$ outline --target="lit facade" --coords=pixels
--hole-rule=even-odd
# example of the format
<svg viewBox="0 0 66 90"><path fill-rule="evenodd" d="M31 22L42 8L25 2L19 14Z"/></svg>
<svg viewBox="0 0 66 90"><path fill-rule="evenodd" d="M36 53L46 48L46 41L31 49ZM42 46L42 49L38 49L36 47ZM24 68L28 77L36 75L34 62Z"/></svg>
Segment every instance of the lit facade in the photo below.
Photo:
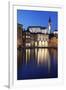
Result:
<svg viewBox="0 0 66 90"><path fill-rule="evenodd" d="M21 24L17 24L17 46L18 48L22 46L23 43L22 38L22 33L23 29Z"/></svg>
<svg viewBox="0 0 66 90"><path fill-rule="evenodd" d="M19 48L19 46L24 47L49 47L56 46L57 47L58 42L57 44L58 39L57 41L58 37L58 33L56 29L52 34L51 31L51 20L49 17L48 26L49 27L35 26L30 26L26 29L28 30L23 30L23 28L19 27L21 25L18 25L18 28L17 35L18 33L17 38L17 44Z"/></svg>

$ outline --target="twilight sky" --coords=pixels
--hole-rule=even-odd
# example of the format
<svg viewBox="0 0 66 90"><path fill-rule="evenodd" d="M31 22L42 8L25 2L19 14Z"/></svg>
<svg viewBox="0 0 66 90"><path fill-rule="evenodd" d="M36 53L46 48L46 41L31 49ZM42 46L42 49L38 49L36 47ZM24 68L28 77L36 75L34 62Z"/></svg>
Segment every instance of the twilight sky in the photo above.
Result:
<svg viewBox="0 0 66 90"><path fill-rule="evenodd" d="M28 26L39 26L48 27L48 23L49 17L51 18L51 22L52 30L53 31L58 28L58 12L46 11L42 11L28 10L17 10L17 23L24 25L23 26L23 28L27 29Z"/></svg>

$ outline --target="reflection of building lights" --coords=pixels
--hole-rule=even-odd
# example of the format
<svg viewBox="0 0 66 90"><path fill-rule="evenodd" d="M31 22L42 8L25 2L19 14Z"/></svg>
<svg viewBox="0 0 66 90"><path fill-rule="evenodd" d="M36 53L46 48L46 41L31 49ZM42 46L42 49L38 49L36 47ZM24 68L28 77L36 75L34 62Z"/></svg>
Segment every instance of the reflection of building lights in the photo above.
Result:
<svg viewBox="0 0 66 90"><path fill-rule="evenodd" d="M41 54L42 52L42 57L41 55L42 59L41 57L43 63L44 61L44 50L43 48Z"/></svg>
<svg viewBox="0 0 66 90"><path fill-rule="evenodd" d="M30 49L26 49L26 65L27 63L30 59Z"/></svg>
<svg viewBox="0 0 66 90"><path fill-rule="evenodd" d="M48 56L48 50L46 48L44 51L44 59L47 60Z"/></svg>
<svg viewBox="0 0 66 90"><path fill-rule="evenodd" d="M42 58L41 53L41 49L39 49L38 52L38 64L42 61L41 56Z"/></svg>
<svg viewBox="0 0 66 90"><path fill-rule="evenodd" d="M35 50L35 59L37 60L38 51L36 47Z"/></svg>
<svg viewBox="0 0 66 90"><path fill-rule="evenodd" d="M43 64L44 62L46 65L48 61L48 68L50 68L50 57L48 49L39 49L38 52L38 62L37 60L38 64Z"/></svg>
<svg viewBox="0 0 66 90"><path fill-rule="evenodd" d="M50 55L48 49L45 49L44 55L45 57L45 62L47 60L48 67L48 71L50 71Z"/></svg>

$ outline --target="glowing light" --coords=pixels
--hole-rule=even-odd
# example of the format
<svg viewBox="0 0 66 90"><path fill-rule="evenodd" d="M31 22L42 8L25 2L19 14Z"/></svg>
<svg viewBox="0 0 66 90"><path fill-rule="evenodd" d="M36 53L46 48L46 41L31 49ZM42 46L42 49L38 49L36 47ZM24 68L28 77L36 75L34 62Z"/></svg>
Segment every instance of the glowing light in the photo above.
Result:
<svg viewBox="0 0 66 90"><path fill-rule="evenodd" d="M39 46L42 47L47 47L48 45L48 41L39 41Z"/></svg>
<svg viewBox="0 0 66 90"><path fill-rule="evenodd" d="M50 67L50 57L48 49L39 49L38 52L38 58L37 62L38 64L42 64L45 63L45 66L48 62L48 70Z"/></svg>
<svg viewBox="0 0 66 90"><path fill-rule="evenodd" d="M30 43L26 43L26 46L30 46Z"/></svg>
<svg viewBox="0 0 66 90"><path fill-rule="evenodd" d="M44 43L45 48L46 47L48 46L48 42L46 40Z"/></svg>
<svg viewBox="0 0 66 90"><path fill-rule="evenodd" d="M30 59L30 49L26 49L26 65L27 63Z"/></svg>
<svg viewBox="0 0 66 90"><path fill-rule="evenodd" d="M38 49L36 47L35 52L35 59L37 60L38 53Z"/></svg>
<svg viewBox="0 0 66 90"><path fill-rule="evenodd" d="M39 41L39 45L41 48L42 44L41 41Z"/></svg>
<svg viewBox="0 0 66 90"><path fill-rule="evenodd" d="M45 49L44 52L44 59L47 60L48 58L48 53L49 55L48 50L49 49Z"/></svg>
<svg viewBox="0 0 66 90"><path fill-rule="evenodd" d="M44 41L42 41L42 46L44 46Z"/></svg>
<svg viewBox="0 0 66 90"><path fill-rule="evenodd" d="M35 46L37 46L37 42L35 42Z"/></svg>
<svg viewBox="0 0 66 90"><path fill-rule="evenodd" d="M38 52L38 64L42 61L41 56L41 52L42 54L41 49L39 49Z"/></svg>

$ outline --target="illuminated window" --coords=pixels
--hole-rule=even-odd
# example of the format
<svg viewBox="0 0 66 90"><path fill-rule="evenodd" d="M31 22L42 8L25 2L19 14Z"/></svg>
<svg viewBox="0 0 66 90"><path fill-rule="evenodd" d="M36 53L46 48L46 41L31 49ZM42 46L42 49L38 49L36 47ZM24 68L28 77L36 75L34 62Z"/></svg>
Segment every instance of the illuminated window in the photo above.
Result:
<svg viewBox="0 0 66 90"><path fill-rule="evenodd" d="M35 46L37 46L37 42L35 42Z"/></svg>
<svg viewBox="0 0 66 90"><path fill-rule="evenodd" d="M30 46L30 43L26 43L26 46Z"/></svg>
<svg viewBox="0 0 66 90"><path fill-rule="evenodd" d="M39 45L41 48L42 44L41 41L39 41Z"/></svg>
<svg viewBox="0 0 66 90"><path fill-rule="evenodd" d="M44 41L42 41L42 46L44 46Z"/></svg>
<svg viewBox="0 0 66 90"><path fill-rule="evenodd" d="M48 42L46 40L44 43L45 48L46 47L48 46Z"/></svg>
<svg viewBox="0 0 66 90"><path fill-rule="evenodd" d="M26 38L30 38L30 36L26 36Z"/></svg>

